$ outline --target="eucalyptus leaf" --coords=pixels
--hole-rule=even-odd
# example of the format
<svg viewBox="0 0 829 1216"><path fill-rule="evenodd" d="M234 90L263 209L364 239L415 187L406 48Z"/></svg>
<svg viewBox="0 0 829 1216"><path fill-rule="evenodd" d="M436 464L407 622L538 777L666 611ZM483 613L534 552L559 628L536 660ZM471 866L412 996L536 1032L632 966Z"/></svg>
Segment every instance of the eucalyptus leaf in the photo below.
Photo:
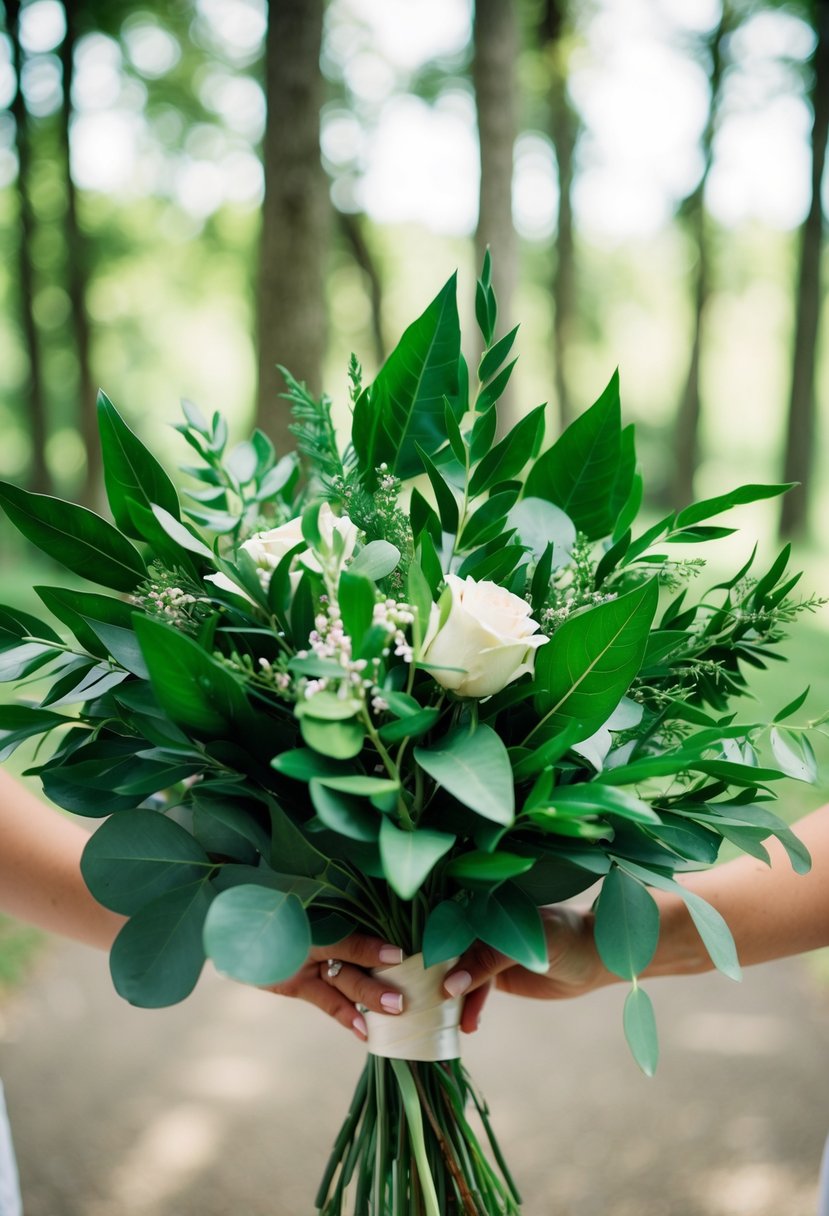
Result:
<svg viewBox="0 0 829 1216"><path fill-rule="evenodd" d="M115 815L105 821L89 839L81 858L81 872L93 896L106 907L129 917L159 896L171 890L198 882L212 872L213 866L203 849L186 830L156 811L136 809L127 815Z"/></svg>
<svg viewBox="0 0 829 1216"><path fill-rule="evenodd" d="M657 1068L659 1054L656 1024L652 1003L646 992L637 985L628 993L623 1010L623 1022L625 1035L632 1054L637 1064L647 1077L653 1076Z"/></svg>
<svg viewBox="0 0 829 1216"><path fill-rule="evenodd" d="M167 892L144 907L125 924L114 942L110 957L110 968L116 991L133 1005L148 1008L165 1007L179 1002L190 994L198 981L205 959L202 937L203 927L213 896L209 883L203 880Z"/></svg>
<svg viewBox="0 0 829 1216"><path fill-rule="evenodd" d="M301 901L296 895L253 884L244 884L229 888L216 896L207 915L204 926L204 944L206 952L220 972L244 983L262 986L281 982L295 974L304 963L311 945L310 925Z"/></svg>

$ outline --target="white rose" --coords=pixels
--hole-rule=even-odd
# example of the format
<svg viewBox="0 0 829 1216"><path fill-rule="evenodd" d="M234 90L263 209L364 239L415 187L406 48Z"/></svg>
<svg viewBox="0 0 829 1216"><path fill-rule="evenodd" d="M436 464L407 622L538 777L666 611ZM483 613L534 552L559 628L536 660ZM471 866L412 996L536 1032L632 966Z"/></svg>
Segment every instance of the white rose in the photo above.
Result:
<svg viewBox="0 0 829 1216"><path fill-rule="evenodd" d="M303 541L301 518L297 517L275 528L254 534L240 546L260 568L274 570L285 555Z"/></svg>
<svg viewBox="0 0 829 1216"><path fill-rule="evenodd" d="M533 671L535 651L549 640L537 632L538 624L530 617L531 607L523 599L490 581L477 581L470 577L463 580L452 574L445 576L451 598L451 608L443 626L439 627L441 612L439 605L432 605L429 625L423 646L422 659L438 683L462 696L485 697L498 692L525 673Z"/></svg>
<svg viewBox="0 0 829 1216"><path fill-rule="evenodd" d="M297 517L276 528L253 534L239 547L247 553L257 566L263 586L267 588L272 574L284 556L302 541L301 519ZM226 575L221 572L205 576L205 581L209 581L221 589L250 600L250 596ZM293 592L300 577L298 573L291 573L290 579Z"/></svg>
<svg viewBox="0 0 829 1216"><path fill-rule="evenodd" d="M283 558L303 540L301 517L297 517L277 527L251 535L239 548L248 554L257 566L264 586L269 584L271 575ZM343 551L339 563L346 562L352 555L358 535L358 529L347 516L336 516L328 503L323 503L319 513L319 528L322 539L326 546L333 551L335 531L343 537ZM221 572L205 576L206 580L223 589L246 598L245 592ZM320 572L321 568L318 559L311 549L307 549L297 555L297 560L310 569ZM294 570L289 576L292 593L296 590L301 574Z"/></svg>

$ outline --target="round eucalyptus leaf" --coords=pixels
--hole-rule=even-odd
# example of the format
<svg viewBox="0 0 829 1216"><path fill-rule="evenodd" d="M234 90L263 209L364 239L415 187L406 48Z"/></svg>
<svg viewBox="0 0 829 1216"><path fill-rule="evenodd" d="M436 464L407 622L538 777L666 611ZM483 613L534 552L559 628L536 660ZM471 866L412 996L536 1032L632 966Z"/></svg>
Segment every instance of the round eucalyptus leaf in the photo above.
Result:
<svg viewBox="0 0 829 1216"><path fill-rule="evenodd" d="M245 884L231 888L218 895L211 906L204 928L204 948L219 971L239 981L255 985L266 985L280 982L295 974L304 963L311 945L310 925L302 904L296 895L252 884Z"/></svg>
<svg viewBox="0 0 829 1216"><path fill-rule="evenodd" d="M202 937L204 923L213 895L208 882L203 880L166 893L143 908L127 922L114 942L110 957L110 968L116 991L133 1005L148 1008L164 1007L180 1002L190 994L198 981L205 959Z"/></svg>

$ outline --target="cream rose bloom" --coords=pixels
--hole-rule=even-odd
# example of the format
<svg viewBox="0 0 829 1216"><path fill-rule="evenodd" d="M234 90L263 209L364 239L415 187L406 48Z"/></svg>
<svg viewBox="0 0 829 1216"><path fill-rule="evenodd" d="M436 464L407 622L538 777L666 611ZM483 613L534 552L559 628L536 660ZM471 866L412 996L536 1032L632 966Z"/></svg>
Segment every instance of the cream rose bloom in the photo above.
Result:
<svg viewBox="0 0 829 1216"><path fill-rule="evenodd" d="M445 623L440 627L441 608L433 604L421 657L438 683L462 696L485 697L498 692L525 673L533 671L535 651L549 640L536 632L539 624L530 617L531 607L526 601L491 581L460 578L451 574L446 576L446 584L451 596L451 607Z"/></svg>
<svg viewBox="0 0 829 1216"><path fill-rule="evenodd" d="M303 540L301 517L297 517L277 527L252 535L239 547L247 553L258 567L263 584L267 586L272 574L283 558ZM323 503L319 513L319 529L323 542L332 551L335 531L343 537L343 551L339 564L351 559L358 535L358 529L347 516L336 516L328 503ZM206 580L223 589L245 597L244 591L222 572L205 576ZM297 560L316 572L321 570L318 558L310 548L297 555ZM301 576L301 571L292 570L289 576L292 590L295 590Z"/></svg>

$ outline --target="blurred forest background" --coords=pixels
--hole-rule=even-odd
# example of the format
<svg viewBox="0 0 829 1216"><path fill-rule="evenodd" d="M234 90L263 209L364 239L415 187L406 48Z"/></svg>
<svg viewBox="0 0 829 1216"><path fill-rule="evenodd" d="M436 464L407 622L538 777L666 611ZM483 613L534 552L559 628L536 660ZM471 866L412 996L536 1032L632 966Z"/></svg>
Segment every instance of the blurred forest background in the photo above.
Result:
<svg viewBox="0 0 829 1216"><path fill-rule="evenodd" d="M822 189L829 117L829 0L477 0L170 0L5 0L0 55L0 476L94 504L100 498L94 392L100 384L171 467L181 454L168 429L181 395L226 413L239 436L256 420L283 447L289 443L276 363L345 401L347 355L355 349L369 371L457 265L469 306L483 247L493 247L503 331L521 319L521 357L510 406L517 414L547 399L557 424L589 405L620 363L626 416L638 422L647 483L661 505L676 506L738 480L799 480L783 507L782 531L821 544L829 498L826 331L820 275L827 191Z"/></svg>

